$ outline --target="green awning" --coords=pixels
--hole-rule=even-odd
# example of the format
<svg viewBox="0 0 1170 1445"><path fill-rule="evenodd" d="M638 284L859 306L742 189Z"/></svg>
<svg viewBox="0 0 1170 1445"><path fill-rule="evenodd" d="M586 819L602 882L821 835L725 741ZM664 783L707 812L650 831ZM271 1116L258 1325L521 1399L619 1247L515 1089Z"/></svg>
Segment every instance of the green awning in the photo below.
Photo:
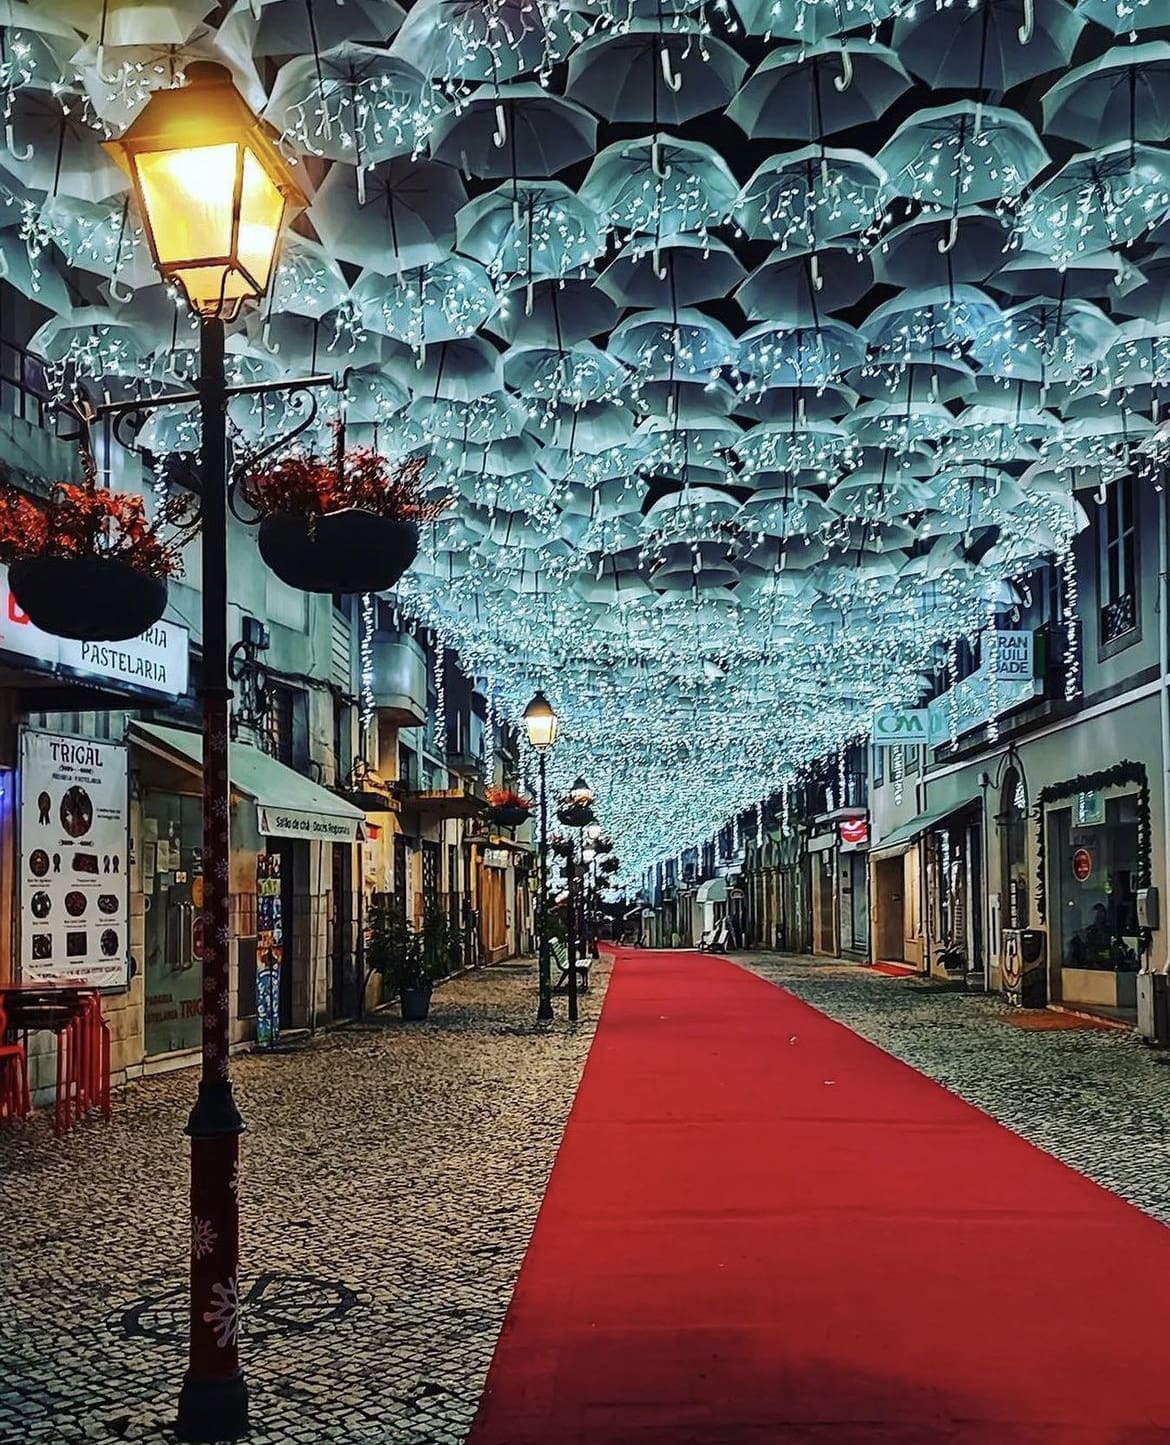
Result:
<svg viewBox="0 0 1170 1445"><path fill-rule="evenodd" d="M229 753L229 774L233 789L256 803L258 830L263 836L349 843L356 841L366 814L328 790L251 745L232 742ZM131 737L197 773L202 771L203 741L200 733L154 723L135 721L131 725Z"/></svg>
<svg viewBox="0 0 1170 1445"><path fill-rule="evenodd" d="M979 794L957 802L940 803L935 808L926 810L875 843L870 844L870 857L878 857L905 851L922 835L935 829L947 820L977 802Z"/></svg>

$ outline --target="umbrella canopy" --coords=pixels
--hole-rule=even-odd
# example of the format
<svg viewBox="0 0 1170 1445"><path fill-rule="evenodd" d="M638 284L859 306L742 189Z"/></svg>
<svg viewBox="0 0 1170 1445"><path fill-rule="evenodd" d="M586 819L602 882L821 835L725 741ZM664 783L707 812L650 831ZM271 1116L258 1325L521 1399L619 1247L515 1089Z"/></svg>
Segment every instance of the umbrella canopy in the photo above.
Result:
<svg viewBox="0 0 1170 1445"><path fill-rule="evenodd" d="M320 53L300 56L287 62L278 74L264 116L279 131L307 152L337 161L348 161L362 167L397 156L412 154L428 139L440 108L433 91L422 75L401 60L373 47L346 43Z"/></svg>
<svg viewBox="0 0 1170 1445"><path fill-rule="evenodd" d="M335 257L388 275L401 275L404 271L441 262L449 255L456 237L456 216L467 199L457 172L434 163L395 158L368 169L361 195L351 168L335 164L318 190L308 213L319 237Z"/></svg>
<svg viewBox="0 0 1170 1445"><path fill-rule="evenodd" d="M450 111L435 124L429 150L433 159L458 167L471 176L492 179L507 177L548 178L592 156L596 145L597 123L583 107L553 94L537 83L518 82L483 87L456 110Z"/></svg>
<svg viewBox="0 0 1170 1445"><path fill-rule="evenodd" d="M1094 147L1125 141L1157 142L1170 138L1170 41L1113 47L1102 56L1063 75L1043 96L1045 131Z"/></svg>
<svg viewBox="0 0 1170 1445"><path fill-rule="evenodd" d="M689 307L726 295L745 279L746 272L730 247L712 236L681 233L663 237L660 241L641 236L628 241L598 279L597 286L618 305L632 307Z"/></svg>
<svg viewBox="0 0 1170 1445"><path fill-rule="evenodd" d="M1085 22L1064 0L983 0L977 5L911 8L895 22L893 39L896 52L914 75L935 89L972 86L981 92L1004 92L1047 72L1067 67Z"/></svg>
<svg viewBox="0 0 1170 1445"><path fill-rule="evenodd" d="M896 54L884 46L868 42L824 41L816 45L774 51L762 61L728 107L728 115L748 136L798 140L817 140L873 122L909 88L911 81Z"/></svg>
<svg viewBox="0 0 1170 1445"><path fill-rule="evenodd" d="M706 113L723 109L733 97L748 67L735 50L693 22L667 25L656 19L634 19L615 34L600 33L584 41L570 55L566 95L610 122L677 126Z"/></svg>

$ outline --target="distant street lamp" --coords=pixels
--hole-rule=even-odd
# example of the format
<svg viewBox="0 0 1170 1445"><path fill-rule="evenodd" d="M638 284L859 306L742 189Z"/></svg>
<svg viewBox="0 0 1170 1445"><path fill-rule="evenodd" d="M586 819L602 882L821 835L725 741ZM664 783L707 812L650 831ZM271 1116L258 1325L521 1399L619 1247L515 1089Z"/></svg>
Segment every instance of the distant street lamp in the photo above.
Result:
<svg viewBox="0 0 1170 1445"><path fill-rule="evenodd" d="M540 898L539 917L539 991L538 1020L553 1019L550 946L548 913L547 828L547 753L556 741L560 719L542 691L538 690L524 711L523 719L530 744L538 754L540 797Z"/></svg>
<svg viewBox="0 0 1170 1445"><path fill-rule="evenodd" d="M186 1130L191 1140L190 1332L188 1366L179 1399L176 1430L182 1441L236 1440L248 1430L248 1390L239 1363L239 1136L244 1127L230 1082L229 897L230 855L228 743L231 697L228 669L228 561L225 325L246 301L263 298L271 282L283 227L307 201L276 144L276 132L253 114L221 66L199 61L187 67L187 86L156 91L121 138L107 147L131 177L158 273L181 284L200 322L201 368L196 390L201 414L203 813L204 954L202 968L202 1077Z"/></svg>

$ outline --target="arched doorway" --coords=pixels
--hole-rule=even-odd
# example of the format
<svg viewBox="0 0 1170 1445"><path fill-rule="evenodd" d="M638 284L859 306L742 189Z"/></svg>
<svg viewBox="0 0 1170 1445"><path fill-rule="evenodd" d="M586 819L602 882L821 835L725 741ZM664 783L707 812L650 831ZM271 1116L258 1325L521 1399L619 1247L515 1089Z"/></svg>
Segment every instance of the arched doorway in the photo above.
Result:
<svg viewBox="0 0 1170 1445"><path fill-rule="evenodd" d="M1009 929L1022 929L1030 927L1030 909L1027 855L1027 830L1028 806L1022 774L1012 766L1004 776L997 822L999 831L1002 909L1002 926Z"/></svg>

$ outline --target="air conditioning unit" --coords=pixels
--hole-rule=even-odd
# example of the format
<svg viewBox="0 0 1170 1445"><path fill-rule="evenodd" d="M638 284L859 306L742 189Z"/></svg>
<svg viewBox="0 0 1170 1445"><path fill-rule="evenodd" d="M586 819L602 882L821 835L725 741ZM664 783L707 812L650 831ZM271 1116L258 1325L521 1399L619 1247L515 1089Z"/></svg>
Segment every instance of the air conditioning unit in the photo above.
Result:
<svg viewBox="0 0 1170 1445"><path fill-rule="evenodd" d="M1002 934L1001 974L1006 1000L1010 1005L1027 1008L1045 1008L1048 1002L1047 936L1042 930L1028 929L1003 929Z"/></svg>
<svg viewBox="0 0 1170 1445"><path fill-rule="evenodd" d="M1170 1046L1170 975L1160 972L1140 972L1137 978L1138 1027L1140 1035L1149 1044L1164 1047Z"/></svg>

